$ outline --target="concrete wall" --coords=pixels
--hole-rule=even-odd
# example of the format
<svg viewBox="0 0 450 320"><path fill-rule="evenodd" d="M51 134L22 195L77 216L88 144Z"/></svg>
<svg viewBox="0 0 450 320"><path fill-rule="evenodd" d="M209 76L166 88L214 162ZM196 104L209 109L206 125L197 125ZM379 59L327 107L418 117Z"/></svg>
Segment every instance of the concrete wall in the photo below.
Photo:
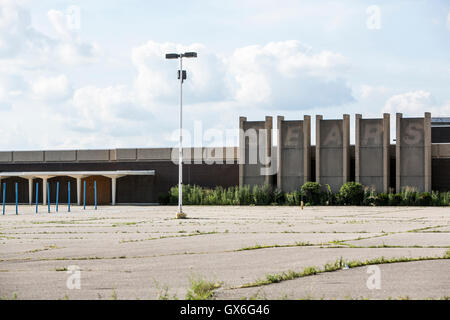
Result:
<svg viewBox="0 0 450 320"><path fill-rule="evenodd" d="M344 115L343 120L324 120L319 114L316 118L316 181L324 186L328 184L333 192L338 192L342 184L348 181L350 176L350 158L349 129L350 131L349 115Z"/></svg>
<svg viewBox="0 0 450 320"><path fill-rule="evenodd" d="M0 151L0 163L18 163L67 162L98 162L121 161L161 161L165 160L178 159L178 148L143 148L139 149L133 148L123 149L85 150L29 151ZM238 147L207 147L205 148L183 148L183 158L185 163L202 163L202 161L206 163L221 162L231 164L238 160Z"/></svg>
<svg viewBox="0 0 450 320"><path fill-rule="evenodd" d="M401 113L397 113L396 118L396 133L397 137L396 142L396 190L397 192L408 186L416 188L419 191L431 191L431 150L431 114L425 113L425 118L403 118Z"/></svg>
<svg viewBox="0 0 450 320"><path fill-rule="evenodd" d="M272 184L272 176L266 170L270 165L270 161L272 153L272 117L266 117L265 121L247 121L245 117L240 117L240 129L239 148L240 152L239 161L239 186L249 185L252 186L257 185Z"/></svg>
<svg viewBox="0 0 450 320"><path fill-rule="evenodd" d="M284 117L279 116L277 119L278 124L277 128L278 132L277 165L277 187L286 192L290 192L294 190L298 190L305 182L310 181L311 172L310 171L310 163L311 159L310 154L310 116L304 116L304 121L290 120L291 121L284 120Z"/></svg>
<svg viewBox="0 0 450 320"><path fill-rule="evenodd" d="M389 153L390 139L390 132L389 125L390 121L389 114L384 114L383 119L362 119L362 115L358 114L355 117L355 181L361 183L362 185L374 188L377 192L388 192L389 187L390 165L390 157Z"/></svg>

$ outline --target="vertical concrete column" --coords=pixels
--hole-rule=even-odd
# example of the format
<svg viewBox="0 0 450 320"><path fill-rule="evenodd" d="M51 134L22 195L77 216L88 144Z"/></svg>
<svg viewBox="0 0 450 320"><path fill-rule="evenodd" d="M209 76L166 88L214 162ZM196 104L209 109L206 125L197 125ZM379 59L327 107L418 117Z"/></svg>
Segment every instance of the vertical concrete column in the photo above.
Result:
<svg viewBox="0 0 450 320"><path fill-rule="evenodd" d="M303 128L303 135L304 139L303 144L304 169L304 179L303 183L305 183L309 181L311 181L311 117L308 115L304 115Z"/></svg>
<svg viewBox="0 0 450 320"><path fill-rule="evenodd" d="M349 181L350 177L350 115L348 114L344 114L343 117L343 183L345 183Z"/></svg>
<svg viewBox="0 0 450 320"><path fill-rule="evenodd" d="M81 177L76 177L76 181L77 197L77 205L81 205Z"/></svg>
<svg viewBox="0 0 450 320"><path fill-rule="evenodd" d="M424 153L425 157L424 162L424 167L425 165L424 171L425 175L424 180L425 183L424 188L425 192L432 192L432 152L431 147L432 149L431 132L431 113L427 112L426 111L424 119Z"/></svg>
<svg viewBox="0 0 450 320"><path fill-rule="evenodd" d="M112 205L116 205L116 185L117 177L111 177L111 193Z"/></svg>
<svg viewBox="0 0 450 320"><path fill-rule="evenodd" d="M361 140L360 124L362 116L361 114L355 114L355 182L360 182L360 138ZM345 137L344 140L345 142Z"/></svg>
<svg viewBox="0 0 450 320"><path fill-rule="evenodd" d="M244 124L247 120L247 118L245 117L240 117L239 120L239 157L238 161L239 167L239 186L243 188L244 182L244 166L246 159L245 160L246 150L245 139Z"/></svg>
<svg viewBox="0 0 450 320"><path fill-rule="evenodd" d="M33 178L28 178L28 188L29 202L30 206L32 203L33 193L32 189L33 191Z"/></svg>
<svg viewBox="0 0 450 320"><path fill-rule="evenodd" d="M383 192L388 193L390 185L390 113L384 113L383 116Z"/></svg>
<svg viewBox="0 0 450 320"><path fill-rule="evenodd" d="M43 180L42 187L43 193L42 191L43 197L43 205L47 205L47 185L48 179L47 177L43 177L42 180Z"/></svg>
<svg viewBox="0 0 450 320"><path fill-rule="evenodd" d="M315 152L316 156L315 163L316 161L316 169L315 167L316 173L316 182L320 183L320 149L321 145L320 140L321 142L320 135L320 131L321 133L320 127L321 121L323 118L323 116L321 115L316 115L316 148Z"/></svg>
<svg viewBox="0 0 450 320"><path fill-rule="evenodd" d="M266 140L265 146L266 150L266 159L270 161L268 165L267 166L266 165L267 169L272 165L272 138L273 118L270 116L266 116L265 119ZM269 174L269 170L267 170L264 181L265 181L265 184L272 185L272 175Z"/></svg>
<svg viewBox="0 0 450 320"><path fill-rule="evenodd" d="M401 191L400 189L401 183L400 179L401 175L401 127L402 113L396 113L396 191L397 193Z"/></svg>
<svg viewBox="0 0 450 320"><path fill-rule="evenodd" d="M278 116L277 119L277 171L277 188L281 189L282 183L282 152L283 140L281 128L282 126L282 122L285 118L282 116Z"/></svg>

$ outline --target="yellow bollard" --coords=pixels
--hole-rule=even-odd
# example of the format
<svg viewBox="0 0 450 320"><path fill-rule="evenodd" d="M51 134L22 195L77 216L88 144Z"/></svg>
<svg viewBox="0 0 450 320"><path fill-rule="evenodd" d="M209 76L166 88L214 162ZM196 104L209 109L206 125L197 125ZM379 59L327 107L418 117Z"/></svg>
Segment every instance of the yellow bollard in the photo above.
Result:
<svg viewBox="0 0 450 320"><path fill-rule="evenodd" d="M301 202L301 208L303 211L303 205L304 207L303 199Z"/></svg>

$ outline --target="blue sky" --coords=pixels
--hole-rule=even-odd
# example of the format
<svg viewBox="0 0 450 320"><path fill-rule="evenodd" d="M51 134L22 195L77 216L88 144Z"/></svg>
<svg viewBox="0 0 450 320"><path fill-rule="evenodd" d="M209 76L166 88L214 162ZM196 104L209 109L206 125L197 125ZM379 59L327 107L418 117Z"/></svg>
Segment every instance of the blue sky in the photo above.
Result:
<svg viewBox="0 0 450 320"><path fill-rule="evenodd" d="M191 133L195 122L201 122L203 129L229 130L238 128L238 116L247 116L249 120L260 120L266 115L283 115L288 119L300 119L305 115L323 114L325 118L341 117L344 112L352 115L362 113L364 117L381 117L383 112L403 112L405 116L419 116L430 110L433 116L450 116L450 1L283 1L251 0L164 2L160 1L110 1L0 0L0 137L0 150L16 150L176 146L171 136L178 125L178 94L176 78L176 63L162 59L164 53L170 51L196 50L199 54L198 59L186 61L188 80L185 85L184 124ZM204 145L233 143L213 139Z"/></svg>

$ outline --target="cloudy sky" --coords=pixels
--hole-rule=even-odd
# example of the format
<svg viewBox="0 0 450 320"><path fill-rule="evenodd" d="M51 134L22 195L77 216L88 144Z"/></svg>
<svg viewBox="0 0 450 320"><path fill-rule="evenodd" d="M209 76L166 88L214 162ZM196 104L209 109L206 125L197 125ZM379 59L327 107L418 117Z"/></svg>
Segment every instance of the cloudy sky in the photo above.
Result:
<svg viewBox="0 0 450 320"><path fill-rule="evenodd" d="M184 87L184 126L192 132L195 123L201 124L202 129L229 130L238 128L238 116L247 116L249 120L262 120L265 115L283 115L288 119L299 119L306 115L324 114L324 118L341 117L343 113L351 113L353 127L354 113L362 113L364 117L381 117L383 112L403 112L404 116L419 116L429 110L433 116L450 116L450 2L442 0L357 1L231 0L150 1L146 0L38 0L0 0L0 150L18 150L176 146L172 133L178 126L178 89L176 76L177 62L163 59L166 52L198 51L198 59L184 60L189 77ZM207 137L203 145L235 143L215 140Z"/></svg>

